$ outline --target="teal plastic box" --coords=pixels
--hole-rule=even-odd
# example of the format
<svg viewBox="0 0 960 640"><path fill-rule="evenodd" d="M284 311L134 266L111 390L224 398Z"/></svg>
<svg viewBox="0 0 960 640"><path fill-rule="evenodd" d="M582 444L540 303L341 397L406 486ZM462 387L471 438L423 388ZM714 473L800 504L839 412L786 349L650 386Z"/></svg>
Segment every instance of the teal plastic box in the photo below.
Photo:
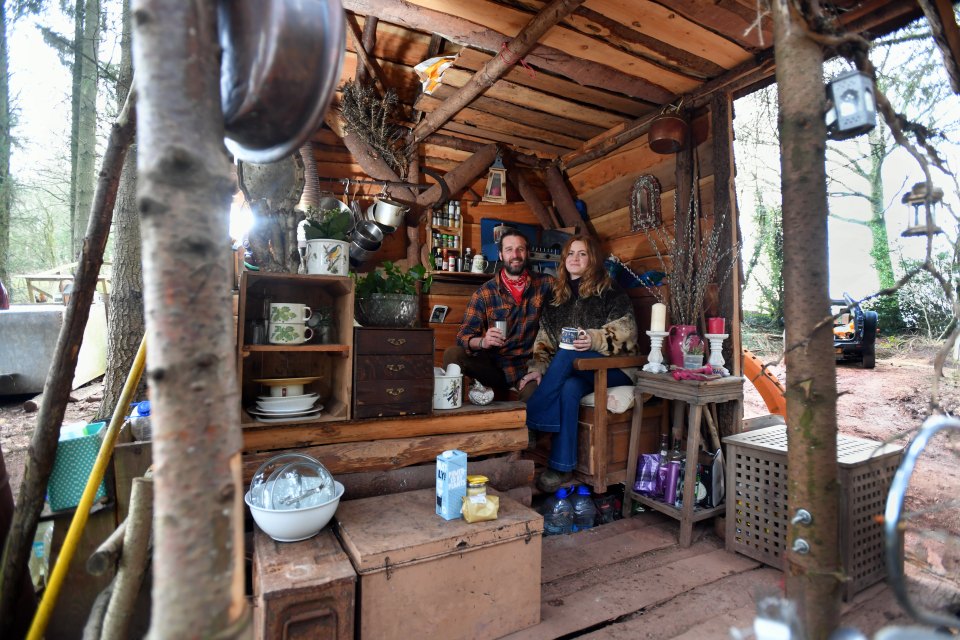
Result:
<svg viewBox="0 0 960 640"><path fill-rule="evenodd" d="M67 439L61 439L58 443L55 461L47 487L48 500L51 510L58 511L76 507L79 503L88 480L97 458L101 444L101 434L105 427L106 422L98 422L83 426L81 435ZM101 500L107 496L105 482L101 481L95 497L95 501Z"/></svg>

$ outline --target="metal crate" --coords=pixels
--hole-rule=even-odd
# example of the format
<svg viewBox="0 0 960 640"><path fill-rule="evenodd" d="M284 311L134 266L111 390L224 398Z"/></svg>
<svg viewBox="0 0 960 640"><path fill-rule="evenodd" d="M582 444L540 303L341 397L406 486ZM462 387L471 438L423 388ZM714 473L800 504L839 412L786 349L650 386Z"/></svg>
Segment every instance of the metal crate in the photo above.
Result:
<svg viewBox="0 0 960 640"><path fill-rule="evenodd" d="M782 557L787 547L790 512L787 496L787 432L785 426L779 425L724 438L727 449L727 499L726 550L737 552L779 569L784 569ZM844 598L848 599L864 588L885 578L883 526L878 517L883 514L889 487L900 461L902 447L838 434L837 447L840 489L839 539L843 569L847 579L844 586Z"/></svg>

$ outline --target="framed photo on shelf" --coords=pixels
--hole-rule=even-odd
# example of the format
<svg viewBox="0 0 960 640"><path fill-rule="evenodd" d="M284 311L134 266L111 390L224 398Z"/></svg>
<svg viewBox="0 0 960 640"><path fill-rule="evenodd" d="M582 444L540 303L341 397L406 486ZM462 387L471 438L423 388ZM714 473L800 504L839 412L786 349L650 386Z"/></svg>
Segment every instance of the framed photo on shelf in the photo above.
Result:
<svg viewBox="0 0 960 640"><path fill-rule="evenodd" d="M434 323L443 323L447 314L449 310L449 307L445 305L434 305L432 309L431 314L429 319L429 323L433 324Z"/></svg>

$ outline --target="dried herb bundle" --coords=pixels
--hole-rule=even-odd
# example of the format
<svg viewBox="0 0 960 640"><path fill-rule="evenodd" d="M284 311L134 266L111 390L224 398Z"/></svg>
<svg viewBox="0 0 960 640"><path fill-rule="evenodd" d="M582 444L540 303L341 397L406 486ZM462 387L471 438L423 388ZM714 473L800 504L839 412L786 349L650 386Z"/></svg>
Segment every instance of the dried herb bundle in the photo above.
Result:
<svg viewBox="0 0 960 640"><path fill-rule="evenodd" d="M647 288L661 303L667 303L671 324L696 325L701 313L707 289L716 276L720 262L729 257L729 263L724 273L720 274L717 283L721 289L731 273L740 245L736 245L721 251L721 240L727 221L725 216L715 219L710 233L704 238L700 238L699 219L698 175L695 171L689 210L685 217L680 216L678 203L675 197L675 213L676 235L671 235L660 226L652 224L642 226L642 230L654 249L663 271L669 273L668 280L670 293L669 300L665 300L661 288ZM663 253L669 255L669 266Z"/></svg>
<svg viewBox="0 0 960 640"><path fill-rule="evenodd" d="M398 175L402 180L406 178L407 167L406 158L405 131L398 123L398 97L394 90L387 90L382 98L378 96L372 85L366 85L352 80L345 83L342 88L341 110L347 131L354 133L376 151Z"/></svg>

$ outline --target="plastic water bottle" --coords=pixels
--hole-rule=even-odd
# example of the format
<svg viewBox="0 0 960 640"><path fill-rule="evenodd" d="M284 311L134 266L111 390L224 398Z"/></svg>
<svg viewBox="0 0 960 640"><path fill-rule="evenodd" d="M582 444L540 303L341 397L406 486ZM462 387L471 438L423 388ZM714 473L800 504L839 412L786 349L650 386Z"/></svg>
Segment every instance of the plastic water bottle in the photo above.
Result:
<svg viewBox="0 0 960 640"><path fill-rule="evenodd" d="M584 485L579 485L576 493L572 498L574 514L573 531L579 531L589 529L593 527L597 516L597 508L592 498L590 489Z"/></svg>
<svg viewBox="0 0 960 640"><path fill-rule="evenodd" d="M145 400L133 405L133 409L129 417L132 434L137 441L146 441L152 439L151 411L150 400Z"/></svg>
<svg viewBox="0 0 960 640"><path fill-rule="evenodd" d="M544 502L542 509L544 517L544 535L554 535L567 534L572 532L574 512L572 503L569 498L570 489L566 487L560 487L553 496L549 496Z"/></svg>

